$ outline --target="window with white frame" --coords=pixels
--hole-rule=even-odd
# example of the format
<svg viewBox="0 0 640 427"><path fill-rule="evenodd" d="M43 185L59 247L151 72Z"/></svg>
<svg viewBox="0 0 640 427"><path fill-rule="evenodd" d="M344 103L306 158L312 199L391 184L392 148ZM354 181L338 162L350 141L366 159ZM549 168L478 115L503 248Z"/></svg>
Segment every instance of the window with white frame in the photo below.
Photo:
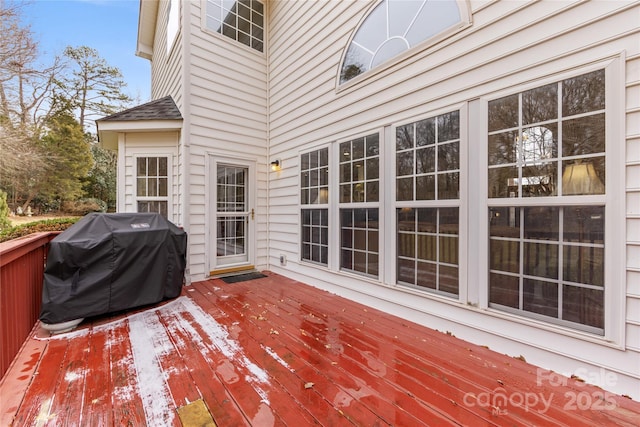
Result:
<svg viewBox="0 0 640 427"><path fill-rule="evenodd" d="M460 117L459 110L396 127L395 147L396 151L396 225L397 229L396 278L399 284L408 285L451 296L459 295L459 212L460 150Z"/></svg>
<svg viewBox="0 0 640 427"><path fill-rule="evenodd" d="M489 270L489 303L491 307L596 333L604 334L605 206L605 70L599 70L489 101L488 106L488 146Z"/></svg>
<svg viewBox="0 0 640 427"><path fill-rule="evenodd" d="M369 70L393 58L427 40L432 39L449 28L463 25L463 18L459 7L465 7L454 0L444 0L434 1L424 0L402 1L382 0L368 15L356 31L348 47L342 62L340 74L340 84L344 83Z"/></svg>
<svg viewBox="0 0 640 427"><path fill-rule="evenodd" d="M380 159L380 135L376 133L370 135L339 143L339 186L340 248L340 269L346 270L378 278L379 270L379 239Z"/></svg>
<svg viewBox="0 0 640 427"><path fill-rule="evenodd" d="M301 238L302 250L301 259L324 265L328 265L328 237L329 233L328 224L329 170L329 158L327 147L301 155L301 174L300 178L301 192Z"/></svg>
<svg viewBox="0 0 640 427"><path fill-rule="evenodd" d="M168 174L169 170L167 156L160 156L156 157L136 157L136 194L137 212L155 212L159 213L166 218L168 218L169 186Z"/></svg>
<svg viewBox="0 0 640 427"><path fill-rule="evenodd" d="M263 53L264 45L264 5L261 1L255 0L206 0L206 28L210 30L224 35L258 51Z"/></svg>

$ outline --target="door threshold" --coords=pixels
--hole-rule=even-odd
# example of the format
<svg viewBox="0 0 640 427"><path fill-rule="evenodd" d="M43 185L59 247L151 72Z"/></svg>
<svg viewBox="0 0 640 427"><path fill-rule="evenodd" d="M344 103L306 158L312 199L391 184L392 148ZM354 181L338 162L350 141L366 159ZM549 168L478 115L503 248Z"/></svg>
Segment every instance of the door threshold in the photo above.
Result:
<svg viewBox="0 0 640 427"><path fill-rule="evenodd" d="M233 267L223 268L212 270L209 274L210 278L218 278L237 274L241 274L246 273L250 271L255 271L255 265L244 265L242 266L237 266Z"/></svg>

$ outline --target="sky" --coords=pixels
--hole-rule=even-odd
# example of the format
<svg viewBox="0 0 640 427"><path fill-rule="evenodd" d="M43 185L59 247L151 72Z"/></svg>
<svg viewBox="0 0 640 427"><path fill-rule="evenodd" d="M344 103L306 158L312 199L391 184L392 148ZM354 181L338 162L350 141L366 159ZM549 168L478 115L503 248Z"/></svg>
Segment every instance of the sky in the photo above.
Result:
<svg viewBox="0 0 640 427"><path fill-rule="evenodd" d="M139 0L17 0L23 7L23 16L25 23L30 25L35 38L39 43L40 49L48 55L62 54L66 46L86 46L96 49L101 57L111 66L119 68L127 85L126 92L141 103L150 101L150 61L135 56L139 11Z"/></svg>

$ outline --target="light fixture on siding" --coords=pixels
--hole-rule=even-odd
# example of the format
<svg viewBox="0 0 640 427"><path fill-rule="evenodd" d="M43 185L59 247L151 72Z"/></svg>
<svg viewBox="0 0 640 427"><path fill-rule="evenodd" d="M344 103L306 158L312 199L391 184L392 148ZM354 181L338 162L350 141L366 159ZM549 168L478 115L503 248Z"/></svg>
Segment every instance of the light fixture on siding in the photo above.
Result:
<svg viewBox="0 0 640 427"><path fill-rule="evenodd" d="M276 159L270 163L272 172L273 171L279 171L283 168L281 166L282 164L280 159Z"/></svg>

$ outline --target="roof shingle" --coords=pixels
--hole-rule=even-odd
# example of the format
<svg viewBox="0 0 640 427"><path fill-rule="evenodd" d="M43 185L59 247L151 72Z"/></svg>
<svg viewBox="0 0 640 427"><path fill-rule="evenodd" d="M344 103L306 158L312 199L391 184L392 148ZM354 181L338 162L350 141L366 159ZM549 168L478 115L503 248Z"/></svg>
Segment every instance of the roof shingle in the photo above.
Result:
<svg viewBox="0 0 640 427"><path fill-rule="evenodd" d="M134 107L97 120L98 122L111 121L133 121L156 120L182 120L183 118L179 110L171 96L167 96L135 107Z"/></svg>

